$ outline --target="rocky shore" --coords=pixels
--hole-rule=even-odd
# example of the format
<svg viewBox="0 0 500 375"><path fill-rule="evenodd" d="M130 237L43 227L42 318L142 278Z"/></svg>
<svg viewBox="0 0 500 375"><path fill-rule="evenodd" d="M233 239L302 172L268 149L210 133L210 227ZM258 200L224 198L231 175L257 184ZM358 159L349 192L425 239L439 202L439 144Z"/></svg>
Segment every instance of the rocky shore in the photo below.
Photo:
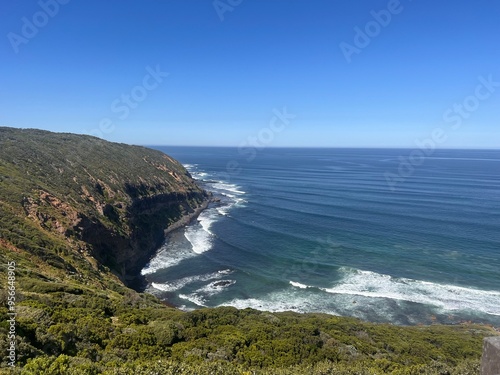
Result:
<svg viewBox="0 0 500 375"><path fill-rule="evenodd" d="M152 249L142 257L140 262L136 266L132 272L127 272L128 276L127 285L137 291L142 292L147 286L147 282L145 277L140 272L156 254L160 246L155 247L157 248ZM207 208L210 203L214 201L213 197L207 192L207 198L197 207L191 212L184 214L180 218L170 225L164 230L164 237L166 238L168 234L176 230L178 230L189 224L194 220ZM174 306L167 302L167 306Z"/></svg>

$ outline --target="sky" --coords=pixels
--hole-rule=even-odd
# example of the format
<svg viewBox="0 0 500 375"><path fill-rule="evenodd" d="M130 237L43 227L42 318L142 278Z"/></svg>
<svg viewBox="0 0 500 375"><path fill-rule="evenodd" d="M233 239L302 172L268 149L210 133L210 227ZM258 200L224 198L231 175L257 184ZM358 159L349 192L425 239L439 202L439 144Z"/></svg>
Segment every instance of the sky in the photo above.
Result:
<svg viewBox="0 0 500 375"><path fill-rule="evenodd" d="M52 131L91 134L111 141L149 145L168 145L286 147L413 147L424 142L434 142L440 148L500 148L500 2L492 0L438 2L429 0L280 0L40 0L0 1L0 126L47 129Z"/></svg>

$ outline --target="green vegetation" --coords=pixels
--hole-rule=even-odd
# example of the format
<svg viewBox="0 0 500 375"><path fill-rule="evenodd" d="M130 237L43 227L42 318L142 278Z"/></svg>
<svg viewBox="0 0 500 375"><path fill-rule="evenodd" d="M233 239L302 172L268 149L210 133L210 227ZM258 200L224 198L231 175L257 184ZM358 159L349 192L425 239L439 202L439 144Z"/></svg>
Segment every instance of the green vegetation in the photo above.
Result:
<svg viewBox="0 0 500 375"><path fill-rule="evenodd" d="M26 364L20 374L149 374L153 373L166 374L325 374L334 373L357 374L434 374L443 373L472 374L477 373L483 337L494 334L492 329L475 325L412 327L402 327L364 322L351 318L343 318L320 314L272 313L231 308L202 309L191 312L183 312L164 306L152 296L128 291L121 294L105 290L100 291L82 286L50 291L29 284L31 291L25 291L24 283L30 279L24 276L19 283L22 299L18 304L19 363ZM0 331L6 331L6 309L2 307ZM7 350L2 340L0 350Z"/></svg>
<svg viewBox="0 0 500 375"><path fill-rule="evenodd" d="M125 286L130 274L140 268L166 227L197 208L207 197L178 163L158 152L140 147L112 144L91 137L0 128L0 262L5 269L8 262L16 262L17 366L13 371L7 368L7 358L1 357L0 373L61 375L66 374L177 374L236 374L240 375L345 374L478 374L482 339L495 334L494 328L475 325L403 327L372 323L321 314L271 313L248 309L220 308L183 312L166 306L153 296L137 292ZM7 353L8 312L5 271L0 279L0 353Z"/></svg>

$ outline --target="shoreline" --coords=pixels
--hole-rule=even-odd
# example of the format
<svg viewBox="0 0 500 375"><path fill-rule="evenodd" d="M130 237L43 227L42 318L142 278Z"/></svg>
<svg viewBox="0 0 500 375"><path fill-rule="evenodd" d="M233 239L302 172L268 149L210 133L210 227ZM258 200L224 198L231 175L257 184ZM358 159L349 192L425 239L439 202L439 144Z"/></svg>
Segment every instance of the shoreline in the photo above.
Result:
<svg viewBox="0 0 500 375"><path fill-rule="evenodd" d="M170 233L187 225L191 223L195 219L206 209L207 209L209 204L213 201L213 197L210 195L203 203L192 212L184 215L178 220L164 230L165 237ZM156 249L154 255L157 253L158 249Z"/></svg>
<svg viewBox="0 0 500 375"><path fill-rule="evenodd" d="M164 238L162 244L164 243L167 238L168 234L180 229L190 224L194 220L206 209L207 209L210 203L214 202L214 196L209 192L207 192L208 196L193 212L185 214L171 225L164 229ZM138 274L132 275L131 280L128 284L128 287L140 293L144 293L148 283L145 276L140 273L140 272L156 255L161 247L161 245L148 254L146 261L142 263ZM162 301L162 303L166 302L167 305L171 307L176 307L167 301Z"/></svg>

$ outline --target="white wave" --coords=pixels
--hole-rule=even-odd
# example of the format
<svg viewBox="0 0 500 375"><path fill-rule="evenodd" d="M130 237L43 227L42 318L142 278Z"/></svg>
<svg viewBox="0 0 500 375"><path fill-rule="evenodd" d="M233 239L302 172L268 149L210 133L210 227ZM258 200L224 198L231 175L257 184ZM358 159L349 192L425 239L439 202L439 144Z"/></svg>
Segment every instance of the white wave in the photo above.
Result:
<svg viewBox="0 0 500 375"><path fill-rule="evenodd" d="M184 234L186 238L191 244L193 252L197 254L201 254L211 249L214 236L210 229L213 223L217 221L219 217L217 210L211 209L207 209L199 215L197 224L192 225L187 227Z"/></svg>
<svg viewBox="0 0 500 375"><path fill-rule="evenodd" d="M212 185L215 190L213 191L223 196L222 203L217 209L220 215L227 216L232 209L236 207L241 205L247 201L241 197L246 194L238 185L219 182Z"/></svg>
<svg viewBox="0 0 500 375"><path fill-rule="evenodd" d="M194 257L196 254L189 249L180 247L172 248L169 247L169 244L165 244L160 250L153 259L151 259L144 269L141 270L141 275L145 276L146 275L153 274L160 270L172 267L178 264L182 261L189 258Z"/></svg>
<svg viewBox="0 0 500 375"><path fill-rule="evenodd" d="M300 313L317 312L343 316L347 315L370 320L396 322L403 324L416 324L425 321L426 317L408 303L411 302L433 307L434 311L446 315L455 314L457 310L473 313L477 312L496 316L500 315L500 292L486 291L449 285L445 285L409 279L397 278L368 271L362 271L351 269L344 269L345 277L335 286L331 288L319 288L289 280L290 287L275 291L259 297L234 299L221 304L225 306L232 306L240 309L249 308L270 312L292 311Z"/></svg>
<svg viewBox="0 0 500 375"><path fill-rule="evenodd" d="M209 174L205 172L201 172L194 171L190 172L192 177L196 180L204 181L205 179L208 175Z"/></svg>
<svg viewBox="0 0 500 375"><path fill-rule="evenodd" d="M278 312L291 311L300 313L315 312L321 312L333 315L340 315L333 305L324 299L324 296L304 290L291 288L273 292L259 298L234 299L224 303L220 306L231 306L240 309L251 308L262 311Z"/></svg>
<svg viewBox="0 0 500 375"><path fill-rule="evenodd" d="M227 202L223 205L215 208L220 215L224 216L228 216L230 212L233 208L234 207L241 204L242 202L246 202L242 199L235 198L232 203L227 203Z"/></svg>
<svg viewBox="0 0 500 375"><path fill-rule="evenodd" d="M201 294L206 295L204 296L210 297L220 293L230 286L235 284L237 282L234 280L217 280L219 281L214 281L197 290L194 294L198 295Z"/></svg>
<svg viewBox="0 0 500 375"><path fill-rule="evenodd" d="M195 294L186 295L184 294L179 294L179 298L184 299L197 305L203 307L207 307L205 303L206 303L204 299L202 297L198 296Z"/></svg>
<svg viewBox="0 0 500 375"><path fill-rule="evenodd" d="M212 174L207 172L200 169L198 164L187 164L185 166L194 178L203 182L206 189L214 193L219 194L223 196L228 198L229 202L223 202L224 207L228 205L232 207L234 204L238 204L244 201L241 197L242 195L246 194L239 185L222 180L219 180L217 174ZM221 213L221 215L226 215L225 213Z"/></svg>
<svg viewBox="0 0 500 375"><path fill-rule="evenodd" d="M170 282L162 283L151 283L152 287L156 289L161 291L168 292L175 291L181 289L187 285L191 284L195 282L203 282L221 278L232 273L230 269L222 270L217 272L194 276L187 277L176 280Z"/></svg>
<svg viewBox="0 0 500 375"><path fill-rule="evenodd" d="M201 254L208 251L212 248L212 238L211 234L203 229L197 229L192 227L188 227L185 232L185 236L191 244L193 252L197 254Z"/></svg>
<svg viewBox="0 0 500 375"><path fill-rule="evenodd" d="M224 206L218 207L216 209L219 214L223 216L227 216L228 215L230 210L232 206L233 205L228 205Z"/></svg>
<svg viewBox="0 0 500 375"><path fill-rule="evenodd" d="M198 217L198 221L202 228L208 233L212 234L210 230L212 224L218 220L218 215L215 214L214 210L210 209L207 210L206 210Z"/></svg>
<svg viewBox="0 0 500 375"><path fill-rule="evenodd" d="M237 195L241 195L246 194L246 192L239 189L241 189L242 188L235 184L226 183L222 182L217 182L212 185L214 188L226 193L227 196L233 197L235 196L230 196L232 195L226 192L229 192Z"/></svg>
<svg viewBox="0 0 500 375"><path fill-rule="evenodd" d="M216 181L212 180L213 176L206 172L199 169L199 164L184 164L186 168L195 179L203 181L206 189L214 193L219 194L225 197L217 207L207 209L199 215L197 224L192 225L187 227L184 234L185 238L191 243L192 251L197 254L201 254L211 249L214 236L211 231L211 227L214 222L220 219L221 216L227 216L232 208L236 205L242 203L243 199L238 197L246 193L238 185L222 181Z"/></svg>
<svg viewBox="0 0 500 375"><path fill-rule="evenodd" d="M166 283L162 285L152 285L156 288L163 290L167 289L172 290L176 290L175 288L179 289L186 285L200 281L211 281L211 282L192 293L188 294L179 294L180 298L187 300L199 306L203 307L207 306L207 298L211 297L222 292L227 288L236 283L236 281L234 280L221 279L235 271L229 269L217 271L217 272L199 276L190 277L178 280L172 283Z"/></svg>
<svg viewBox="0 0 500 375"><path fill-rule="evenodd" d="M207 299L215 295L220 293L230 286L237 282L234 280L220 280L218 281L214 281L190 294L179 294L180 298L187 300L199 306L206 307L207 305Z"/></svg>
<svg viewBox="0 0 500 375"><path fill-rule="evenodd" d="M210 175L206 172L198 170L198 164L185 164L183 165L190 174L196 180L204 181L207 176L209 176Z"/></svg>
<svg viewBox="0 0 500 375"><path fill-rule="evenodd" d="M344 295L329 295L317 288L311 287L305 289L292 287L278 291L272 292L258 298L233 299L220 305L223 306L231 306L240 309L251 308L262 311L276 312L291 311L299 313L323 313L340 316L351 316L366 320L374 319L383 322L398 322L401 324L416 324L420 322L420 316L409 316L405 315L402 321L400 311L384 301L377 301L376 299L369 301L364 297Z"/></svg>
<svg viewBox="0 0 500 375"><path fill-rule="evenodd" d="M500 292L479 290L475 289L403 278L395 278L390 276L369 271L347 269L342 269L346 274L343 280L337 285L331 288L321 288L325 293L355 295L374 298L385 298L432 305L448 311L459 310L473 310L488 314L500 316Z"/></svg>
<svg viewBox="0 0 500 375"><path fill-rule="evenodd" d="M157 283L153 282L151 285L153 288L158 290L166 292L178 290L178 289L182 288L183 285L175 283L166 283L160 284L162 283Z"/></svg>
<svg viewBox="0 0 500 375"><path fill-rule="evenodd" d="M300 282L289 281L289 282L292 286L302 289L306 289L311 287L309 286L304 284L298 283Z"/></svg>

